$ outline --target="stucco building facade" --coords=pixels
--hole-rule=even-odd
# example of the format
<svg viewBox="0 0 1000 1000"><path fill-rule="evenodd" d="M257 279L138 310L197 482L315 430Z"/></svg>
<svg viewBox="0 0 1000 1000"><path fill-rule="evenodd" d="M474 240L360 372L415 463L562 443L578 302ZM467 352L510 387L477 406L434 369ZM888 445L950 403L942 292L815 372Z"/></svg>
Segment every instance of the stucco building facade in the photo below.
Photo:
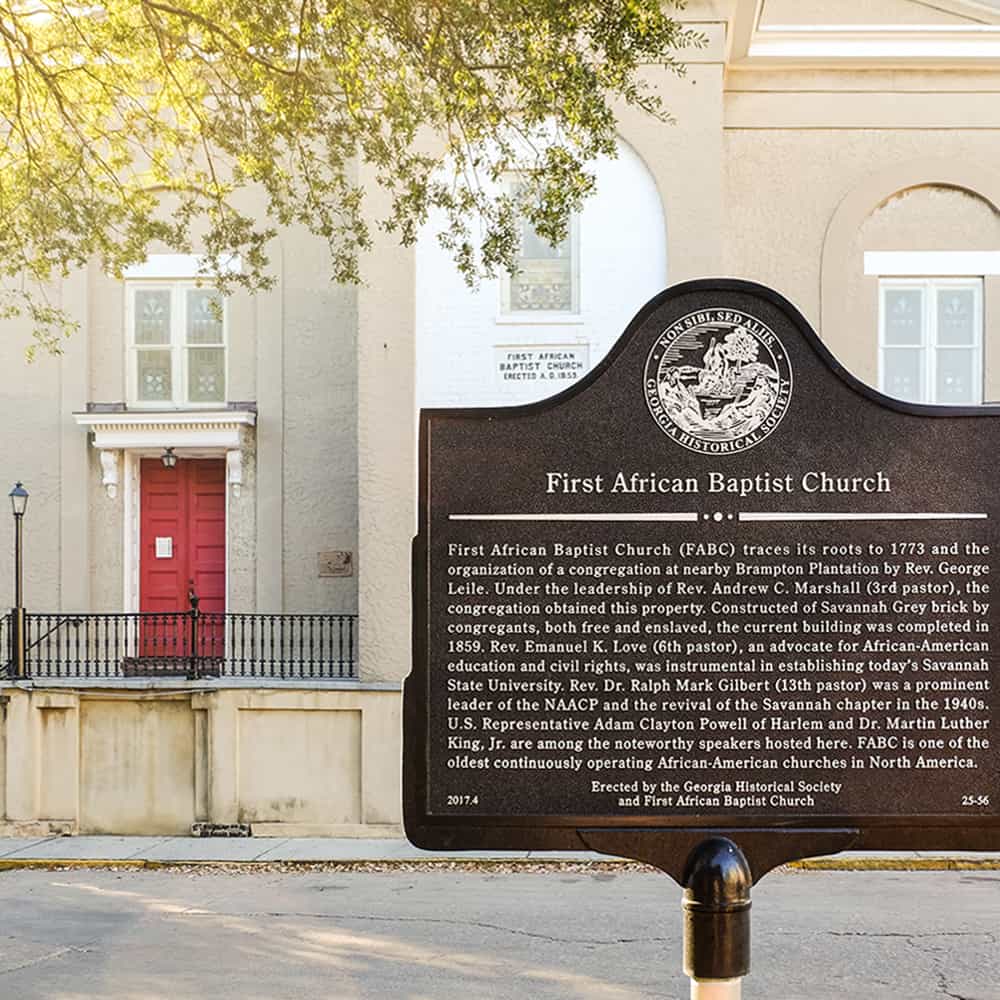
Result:
<svg viewBox="0 0 1000 1000"><path fill-rule="evenodd" d="M959 0L846 0L804 4L785 0L692 1L682 16L706 36L683 79L649 68L677 122L669 127L622 109L619 158L596 165L599 189L559 248L543 247L525 230L522 275L468 289L433 240L432 225L412 249L378 238L360 289L330 286L322 247L303 231L283 231L272 247L273 290L212 306L212 292L195 283L198 259L156 254L119 282L92 268L69 276L55 293L81 326L60 355L24 365L29 330L10 323L0 339L0 469L31 491L25 529L26 677L4 681L0 752L0 815L6 831L170 833L242 823L256 832L378 835L399 830L400 685L410 657L410 543L415 530L415 427L419 405L499 405L541 398L563 388L600 360L644 301L668 284L706 275L732 275L772 285L795 303L849 370L893 395L933 403L997 402L1000 394L1000 4ZM12 554L0 550L0 581L12 579ZM200 615L192 638L189 593L194 590Z"/></svg>

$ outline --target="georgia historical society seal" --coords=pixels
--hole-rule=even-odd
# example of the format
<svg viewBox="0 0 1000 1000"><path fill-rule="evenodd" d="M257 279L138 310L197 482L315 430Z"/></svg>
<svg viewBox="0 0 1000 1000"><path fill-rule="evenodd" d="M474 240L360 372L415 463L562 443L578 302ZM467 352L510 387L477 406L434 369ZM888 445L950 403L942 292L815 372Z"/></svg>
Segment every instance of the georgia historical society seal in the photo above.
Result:
<svg viewBox="0 0 1000 1000"><path fill-rule="evenodd" d="M772 330L755 317L734 309L711 309L687 314L664 331L655 341L645 364L644 394L651 415L661 429L676 442L689 450L709 454L732 454L754 447L770 434L784 417L791 398L792 374L785 348Z"/></svg>

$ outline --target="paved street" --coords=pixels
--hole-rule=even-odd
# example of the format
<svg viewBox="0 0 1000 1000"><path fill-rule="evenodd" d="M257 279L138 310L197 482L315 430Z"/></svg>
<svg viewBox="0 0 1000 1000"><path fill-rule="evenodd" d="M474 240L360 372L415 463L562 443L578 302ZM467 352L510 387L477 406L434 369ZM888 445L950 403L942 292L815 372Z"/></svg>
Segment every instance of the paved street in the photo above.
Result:
<svg viewBox="0 0 1000 1000"><path fill-rule="evenodd" d="M622 1000L688 996L679 965L680 891L664 876L638 871L370 871L38 870L0 872L0 905L6 918L0 936L0 996L28 1000L80 1000L95 997L137 1000L406 998L412 1000L563 998ZM754 891L754 971L743 989L746 1000L844 1000L848 998L920 1000L1000 1000L1000 874L993 872L798 872L773 873Z"/></svg>

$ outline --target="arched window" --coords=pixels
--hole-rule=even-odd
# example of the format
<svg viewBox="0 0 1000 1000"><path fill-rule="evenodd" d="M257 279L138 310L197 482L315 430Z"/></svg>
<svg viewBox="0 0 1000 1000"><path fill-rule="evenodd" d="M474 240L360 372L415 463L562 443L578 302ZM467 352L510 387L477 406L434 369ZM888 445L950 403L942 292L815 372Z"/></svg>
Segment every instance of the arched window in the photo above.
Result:
<svg viewBox="0 0 1000 1000"><path fill-rule="evenodd" d="M617 159L602 159L594 165L598 188L570 224L568 237L558 247L551 247L526 223L522 226L519 273L468 287L448 254L435 239L437 219L431 218L418 239L416 257L417 400L422 406L481 406L514 405L545 398L569 387L602 359L640 307L667 284L666 236L664 214L654 179L639 156L622 141Z"/></svg>
<svg viewBox="0 0 1000 1000"><path fill-rule="evenodd" d="M1000 186L990 172L937 161L902 165L873 176L846 198L829 226L823 257L822 334L833 351L858 377L893 397L923 404L961 406L976 405L1000 398L1000 325L1000 214L995 206L995 193ZM919 173L943 178L933 184L916 180ZM892 180L903 182L893 191ZM979 195L977 181L987 193Z"/></svg>

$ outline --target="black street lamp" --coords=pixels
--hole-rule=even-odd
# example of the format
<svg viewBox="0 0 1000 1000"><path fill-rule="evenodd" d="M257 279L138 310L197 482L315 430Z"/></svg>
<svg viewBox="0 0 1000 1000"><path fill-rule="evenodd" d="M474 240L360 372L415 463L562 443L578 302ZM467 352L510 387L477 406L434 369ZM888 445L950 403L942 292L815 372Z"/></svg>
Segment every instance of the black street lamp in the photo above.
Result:
<svg viewBox="0 0 1000 1000"><path fill-rule="evenodd" d="M15 523L15 562L14 599L13 658L16 668L17 676L24 676L25 628L23 601L22 522L26 509L29 495L19 480L9 494Z"/></svg>

